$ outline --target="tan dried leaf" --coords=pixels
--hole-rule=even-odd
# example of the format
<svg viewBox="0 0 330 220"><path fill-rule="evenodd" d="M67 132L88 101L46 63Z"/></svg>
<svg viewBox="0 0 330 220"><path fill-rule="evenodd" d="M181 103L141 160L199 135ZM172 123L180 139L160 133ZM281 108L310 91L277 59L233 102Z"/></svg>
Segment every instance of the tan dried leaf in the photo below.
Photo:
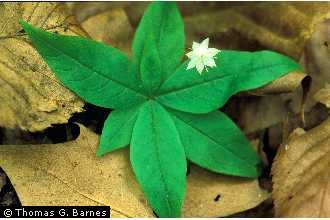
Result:
<svg viewBox="0 0 330 220"><path fill-rule="evenodd" d="M74 1L72 2L66 2L67 5L71 13L75 15L76 18L79 23L82 23L89 18L98 14L108 11L108 10L119 9L132 4L137 5L141 3L139 2L119 1L102 1L104 2L99 1L95 1L83 2Z"/></svg>
<svg viewBox="0 0 330 220"><path fill-rule="evenodd" d="M310 106L314 106L315 102L319 102L323 104L328 108L330 107L330 56L329 49L330 39L329 35L330 19L318 25L317 26L316 30L306 48L302 60L306 70L310 72L311 77L313 78L313 82L311 90L312 98L309 103Z"/></svg>
<svg viewBox="0 0 330 220"><path fill-rule="evenodd" d="M263 87L245 92L239 93L234 101L229 103L226 110L238 123L245 133L250 134L283 122L283 121L289 114L297 114L303 111L303 105L309 90L311 80L309 76L305 74L297 72L292 72L268 84ZM254 119L258 117L258 121Z"/></svg>
<svg viewBox="0 0 330 220"><path fill-rule="evenodd" d="M279 150L272 168L273 180L273 195L275 206L276 215L279 217L330 217L330 129L330 117L324 123L306 132L301 129L296 129L291 135L288 140Z"/></svg>
<svg viewBox="0 0 330 220"><path fill-rule="evenodd" d="M264 95L277 94L288 93L293 92L298 89L298 87L302 85L303 80L309 80L308 76L305 74L298 72L292 72L260 88L246 92L247 94L260 96Z"/></svg>
<svg viewBox="0 0 330 220"><path fill-rule="evenodd" d="M111 153L101 158L95 157L99 136L80 125L80 136L75 140L67 143L48 145L0 145L0 165L8 175L23 205L110 205L112 210L112 217L152 217L153 215L136 181L130 165L128 148ZM215 217L228 215L255 207L268 197L268 193L260 188L257 181L214 174L192 165L187 179L187 190L183 213L187 217ZM220 194L220 199L215 201L216 196Z"/></svg>
<svg viewBox="0 0 330 220"><path fill-rule="evenodd" d="M301 63L312 78L313 82L311 88L310 97L307 103L307 109L313 107L317 101L327 105L327 99L328 85L330 82L330 70L329 72L330 62L329 44L330 40L329 33L330 20L327 20L316 25L315 30L311 38L306 45L303 55L301 58Z"/></svg>
<svg viewBox="0 0 330 220"><path fill-rule="evenodd" d="M95 40L110 44L112 46L120 49L128 53L130 52L130 48L131 42L133 35L133 29L124 10L120 8L116 9L112 9L92 16L82 22L81 25L88 34Z"/></svg>
<svg viewBox="0 0 330 220"><path fill-rule="evenodd" d="M315 24L319 23L325 19L330 17L330 4L326 2L305 3L301 2L247 2L236 4L230 4L222 2L215 5L213 11L199 13L190 15L185 18L185 24L188 42L207 36L216 41L217 48L228 48L250 50L265 48L281 52L297 59L299 59L308 40L313 32Z"/></svg>
<svg viewBox="0 0 330 220"><path fill-rule="evenodd" d="M324 88L321 89L314 94L314 99L318 102L322 103L323 104L328 108L330 108L330 84L326 84Z"/></svg>
<svg viewBox="0 0 330 220"><path fill-rule="evenodd" d="M24 130L33 131L37 131L45 129L55 123L65 123L73 113L82 111L83 102L67 89L60 84L40 56L28 41L24 32L18 22L20 18L32 24L50 31L55 31L59 33L73 35L84 35L84 32L76 24L72 16L67 13L65 6L61 3L42 3L36 2L34 3L0 3L0 103L0 126L12 128L17 127Z"/></svg>

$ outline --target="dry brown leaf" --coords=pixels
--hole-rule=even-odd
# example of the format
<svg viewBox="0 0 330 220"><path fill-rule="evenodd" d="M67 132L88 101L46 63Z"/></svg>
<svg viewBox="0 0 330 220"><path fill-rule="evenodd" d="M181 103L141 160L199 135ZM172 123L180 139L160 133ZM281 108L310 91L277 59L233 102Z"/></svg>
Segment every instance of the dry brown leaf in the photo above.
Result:
<svg viewBox="0 0 330 220"><path fill-rule="evenodd" d="M308 107L315 105L315 102L319 102L323 104L328 107L330 107L330 97L329 93L330 85L330 50L329 46L330 42L329 31L330 24L330 20L328 20L322 23L321 23L316 26L316 30L306 48L304 54L302 58L302 62L306 69L310 74L313 79L313 83L311 89L311 98L308 103Z"/></svg>
<svg viewBox="0 0 330 220"><path fill-rule="evenodd" d="M153 213L148 206L131 170L129 159L128 149L116 151L101 158L95 157L99 136L80 125L80 136L76 140L62 144L46 145L0 145L0 165L8 175L23 205L110 205L112 210L112 217L152 217ZM258 186L258 180L250 180L214 174L193 165L187 178L187 190L183 213L187 217L215 217L228 215L255 207L267 198L268 194ZM221 198L217 201L214 200L219 194Z"/></svg>
<svg viewBox="0 0 330 220"><path fill-rule="evenodd" d="M272 168L273 180L273 195L275 206L276 215L280 217L330 217L330 129L330 118L318 126L306 132L302 129L296 129L292 134L289 139L279 150Z"/></svg>
<svg viewBox="0 0 330 220"><path fill-rule="evenodd" d="M2 189L6 183L6 176L4 175L5 174L0 171L0 193Z"/></svg>
<svg viewBox="0 0 330 220"><path fill-rule="evenodd" d="M264 95L288 93L293 92L298 89L298 87L302 84L304 80L310 80L310 78L305 74L298 72L292 72L260 88L246 92L246 94L253 95L261 96Z"/></svg>
<svg viewBox="0 0 330 220"><path fill-rule="evenodd" d="M231 117L235 119L244 132L250 134L283 122L288 115L294 115L303 112L303 105L309 90L310 82L310 77L305 74L293 72L263 87L239 94L229 102L225 109L225 110Z"/></svg>
<svg viewBox="0 0 330 220"><path fill-rule="evenodd" d="M133 35L133 29L124 10L120 8L116 9L110 10L91 16L80 24L89 34L93 39L106 43L110 44L111 46L116 47L126 52L130 51L131 40Z"/></svg>
<svg viewBox="0 0 330 220"><path fill-rule="evenodd" d="M253 96L249 97L239 97L232 100L228 104L225 109L225 112L229 115L236 121L239 126L245 133L250 134L257 132L276 124L283 122L287 115L292 111L299 112L299 103L292 103L292 100L296 100L294 98L294 94L285 94L281 95L269 95L265 97L257 97Z"/></svg>
<svg viewBox="0 0 330 220"><path fill-rule="evenodd" d="M321 3L283 2L279 3L269 2L248 2L236 4L220 3L219 1L217 9L212 12L195 14L186 17L185 24L188 42L207 36L214 40L217 40L216 45L220 48L227 48L253 50L265 48L281 52L299 60L305 46L306 42L310 37L316 24L325 19L330 17L330 4L326 2Z"/></svg>
<svg viewBox="0 0 330 220"><path fill-rule="evenodd" d="M311 38L306 45L306 47L303 55L301 58L301 63L312 78L313 80L310 93L311 95L307 103L307 109L312 107L318 102L326 104L327 94L327 86L330 82L330 54L329 48L330 40L329 33L330 19L316 25L315 30Z"/></svg>
<svg viewBox="0 0 330 220"><path fill-rule="evenodd" d="M102 1L98 1L80 2L77 1L73 2L66 2L67 5L71 13L75 15L76 18L79 23L83 23L86 20L91 17L109 10L115 9L119 9L131 4L132 4L132 2L116 1L106 1L100 2ZM133 5L141 4L138 2L137 2Z"/></svg>
<svg viewBox="0 0 330 220"><path fill-rule="evenodd" d="M323 104L328 108L330 108L330 84L326 84L324 88L321 89L314 94L314 99L318 102L322 103Z"/></svg>
<svg viewBox="0 0 330 220"><path fill-rule="evenodd" d="M46 64L27 40L24 32L18 23L19 19L23 19L32 24L50 31L56 31L63 34L75 35L77 34L82 35L85 33L74 23L74 19L66 11L65 5L58 3L34 2L36 3L0 3L0 103L0 126L12 128L17 127L23 130L36 131L42 130L50 126L54 123L65 123L72 113L82 111L83 102L67 89L60 84L51 72Z"/></svg>

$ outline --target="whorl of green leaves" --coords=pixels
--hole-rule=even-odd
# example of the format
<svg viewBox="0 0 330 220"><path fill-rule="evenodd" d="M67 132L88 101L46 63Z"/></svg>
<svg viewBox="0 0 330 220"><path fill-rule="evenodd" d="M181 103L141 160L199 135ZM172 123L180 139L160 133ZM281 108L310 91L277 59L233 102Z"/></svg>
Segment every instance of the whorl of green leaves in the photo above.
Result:
<svg viewBox="0 0 330 220"><path fill-rule="evenodd" d="M246 137L226 115L218 111L231 96L241 91L253 89L264 85L292 71L301 69L299 65L286 56L270 51L247 52L224 50L217 54L215 67L201 75L194 69L186 70L188 61L181 63L184 51L184 28L182 19L174 2L153 2L147 8L135 34L132 49L133 57L129 58L126 54L108 45L77 36L66 36L45 32L21 20L21 24L35 47L54 73L63 84L87 102L103 107L114 109L105 121L97 154L100 156L126 146L130 145L130 160L137 179L150 205L160 217L177 217L181 215L181 208L185 198L187 159L200 166L217 173L252 178L257 178L259 158Z"/></svg>

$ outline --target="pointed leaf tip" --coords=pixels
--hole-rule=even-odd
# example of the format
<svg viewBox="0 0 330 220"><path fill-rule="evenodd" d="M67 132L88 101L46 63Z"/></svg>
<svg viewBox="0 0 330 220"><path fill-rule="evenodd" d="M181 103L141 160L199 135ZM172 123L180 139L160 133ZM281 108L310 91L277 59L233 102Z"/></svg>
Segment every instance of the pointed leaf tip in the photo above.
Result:
<svg viewBox="0 0 330 220"><path fill-rule="evenodd" d="M23 19L19 19L19 23L22 27L23 26L27 24L29 24Z"/></svg>
<svg viewBox="0 0 330 220"><path fill-rule="evenodd" d="M105 154L105 152L102 152L99 148L96 153L96 156L100 158L104 156Z"/></svg>
<svg viewBox="0 0 330 220"><path fill-rule="evenodd" d="M140 92L135 83L135 76L129 67L131 63L128 57L120 51L110 46L86 38L75 36L70 36L55 34L51 32L47 32L39 28L33 26L24 21L20 21L21 25L27 33L33 45L56 76L64 85L85 101L101 107L116 109L128 107L141 102L145 99L144 95ZM70 74L67 73L70 69Z"/></svg>
<svg viewBox="0 0 330 220"><path fill-rule="evenodd" d="M217 173L250 178L255 178L259 176L257 165L261 161L255 150L253 150L249 141L232 120L223 113L218 111L202 115L191 114L172 110L169 110L174 119L174 121L180 135L182 143L185 148L185 153L188 159L202 167Z"/></svg>
<svg viewBox="0 0 330 220"><path fill-rule="evenodd" d="M187 167L184 149L172 118L168 112L161 105L151 100L142 107L138 115L133 131L130 148L130 158L133 170L138 181L149 203L159 217L179 217L181 214L181 209L184 199L186 188L186 173Z"/></svg>
<svg viewBox="0 0 330 220"><path fill-rule="evenodd" d="M19 19L19 23L24 30L26 31L26 29L30 29L34 27L31 25L23 19Z"/></svg>

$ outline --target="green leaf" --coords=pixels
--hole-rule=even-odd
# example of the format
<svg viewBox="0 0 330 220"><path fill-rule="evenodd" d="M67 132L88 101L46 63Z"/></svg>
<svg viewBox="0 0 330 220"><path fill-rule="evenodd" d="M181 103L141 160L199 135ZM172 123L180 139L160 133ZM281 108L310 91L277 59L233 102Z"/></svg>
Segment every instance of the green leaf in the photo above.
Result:
<svg viewBox="0 0 330 220"><path fill-rule="evenodd" d="M105 122L103 128L97 153L97 156L102 156L105 154L124 147L129 145L134 125L137 117L138 111L141 105L132 108L126 109L118 109L111 112Z"/></svg>
<svg viewBox="0 0 330 220"><path fill-rule="evenodd" d="M183 22L180 13L177 8L175 3L171 2L151 2L143 16L140 22L134 37L132 48L134 57L139 66L145 46L148 42L148 37L151 33L154 37L156 42L156 48L158 52L161 63L161 79L164 80L171 74L180 63L184 50L184 31Z"/></svg>
<svg viewBox="0 0 330 220"><path fill-rule="evenodd" d="M163 84L160 89L159 94L158 101L167 106L182 111L194 113L205 113L213 111L223 106L228 99L233 95L241 91L248 90L260 87L294 70L301 70L301 67L291 59L283 55L270 51L246 52L223 50L216 56L216 67L212 68L208 68L208 72L199 75L196 69L186 70L188 62L184 62Z"/></svg>
<svg viewBox="0 0 330 220"><path fill-rule="evenodd" d="M95 105L108 108L124 108L139 103L144 100L144 96L139 93L137 82L135 75L130 70L130 62L126 56L118 50L98 42L75 36L67 36L50 33L34 27L21 20L21 25L29 36L33 44L55 74L65 85L83 99Z"/></svg>
<svg viewBox="0 0 330 220"><path fill-rule="evenodd" d="M181 213L181 209L184 198L186 177L186 159L183 146L182 145L174 123L171 117L163 107L154 101L149 101L141 108L135 125L133 131L131 143L130 156L132 166L137 179L143 190L146 197L156 213L161 217L179 217Z"/></svg>
<svg viewBox="0 0 330 220"><path fill-rule="evenodd" d="M208 169L214 172L244 177L257 177L258 173L256 165L260 162L257 154L253 149L249 141L235 124L224 114L218 111L216 111L206 114L193 114L171 110L175 123L180 135L181 140L185 148L185 152L188 159L204 168Z"/></svg>
<svg viewBox="0 0 330 220"><path fill-rule="evenodd" d="M152 34L150 34L148 40L149 38L148 43L143 46L145 46L143 51L141 60L140 67L141 80L144 87L146 89L150 96L152 96L154 91L158 89L160 85L161 81L161 63L155 40Z"/></svg>

